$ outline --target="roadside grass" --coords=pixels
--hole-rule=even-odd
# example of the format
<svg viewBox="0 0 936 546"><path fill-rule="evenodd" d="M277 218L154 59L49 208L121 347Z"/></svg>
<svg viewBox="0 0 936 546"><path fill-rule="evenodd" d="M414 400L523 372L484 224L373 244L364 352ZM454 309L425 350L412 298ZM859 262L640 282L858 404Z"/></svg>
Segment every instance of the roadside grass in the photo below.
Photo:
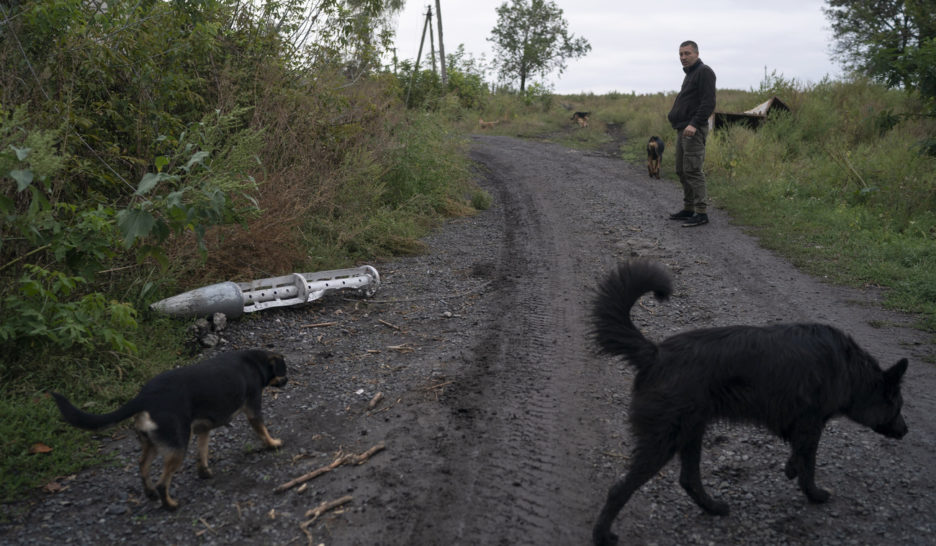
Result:
<svg viewBox="0 0 936 546"><path fill-rule="evenodd" d="M936 134L936 120L924 116L924 106L908 94L864 81L825 81L809 86L775 77L766 80L758 91L719 90L718 111L742 112L776 95L791 107L792 113L774 115L757 131L735 126L711 134L707 150L706 167L711 204L727 211L736 223L746 226L769 248L779 252L805 271L843 285L881 288L885 305L915 315L919 328L936 333L936 157L925 154L921 143ZM640 95L611 93L607 95L574 95L557 97L556 103L592 113L594 127L618 123L626 138L620 148L620 158L642 164L645 160L645 142L652 134L662 137L666 145L662 173L664 178L676 181L673 165L675 134L665 119L676 93ZM530 115L542 127L544 115L559 118L564 109L557 105L548 113L538 112ZM528 136L568 143L546 131ZM597 139L581 145L598 147Z"/></svg>
<svg viewBox="0 0 936 546"><path fill-rule="evenodd" d="M112 411L135 395L142 383L158 373L184 361L182 341L185 335L185 323L164 318L155 317L142 323L134 338L142 356L136 357L108 352L99 354L69 357L50 353L33 355L30 359L8 364L3 377L4 386L0 391L0 467L0 502L7 503L23 497L27 492L92 465L105 463L109 460L98 448L100 432L83 431L64 423L53 400L47 393L53 391L62 393L81 409L98 414Z"/></svg>

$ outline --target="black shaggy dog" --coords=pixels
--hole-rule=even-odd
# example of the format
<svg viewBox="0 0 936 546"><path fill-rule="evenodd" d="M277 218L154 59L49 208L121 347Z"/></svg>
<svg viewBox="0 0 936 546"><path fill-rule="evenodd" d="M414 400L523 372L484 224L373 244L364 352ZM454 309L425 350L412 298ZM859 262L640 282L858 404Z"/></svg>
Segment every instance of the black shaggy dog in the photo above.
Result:
<svg viewBox="0 0 936 546"><path fill-rule="evenodd" d="M652 178L660 179L660 175L662 158L665 147L661 138L653 135L649 140L647 146L647 161L649 176Z"/></svg>
<svg viewBox="0 0 936 546"><path fill-rule="evenodd" d="M908 430L901 413L902 402L900 384L908 364L905 358L886 371L850 337L834 327L818 324L788 324L763 327L735 326L702 329L678 334L657 344L646 339L631 321L630 310L641 295L652 291L659 300L671 294L671 276L660 266L644 260L621 264L598 288L593 312L594 336L602 352L625 357L637 369L630 410L630 422L636 445L629 472L611 488L592 535L595 545L614 545L618 538L610 531L613 520L635 491L659 472L677 452L681 462L680 484L700 507L711 514L727 515L728 505L709 496L703 488L699 468L703 436L708 424L718 420L759 424L791 444L793 450L784 468L788 479L798 478L799 486L811 502L824 503L830 495L814 483L815 459L820 436L828 419L843 415L889 438L902 438Z"/></svg>
<svg viewBox="0 0 936 546"><path fill-rule="evenodd" d="M87 413L76 408L62 395L51 392L65 421L76 427L92 430L102 428L134 416L136 431L143 450L140 462L140 471L145 493L151 498L160 498L164 509L175 510L179 505L170 495L171 479L181 466L192 434L197 435L198 453L198 475L203 478L212 477L208 464L210 430L227 424L241 410L256 433L268 448L279 447L283 442L271 437L264 423L261 412L262 392L266 386L285 386L287 370L283 356L264 350L255 349L226 352L192 365L176 368L159 374L145 384L137 396L113 412L101 415ZM163 455L163 471L155 488L150 479L150 465L158 453Z"/></svg>

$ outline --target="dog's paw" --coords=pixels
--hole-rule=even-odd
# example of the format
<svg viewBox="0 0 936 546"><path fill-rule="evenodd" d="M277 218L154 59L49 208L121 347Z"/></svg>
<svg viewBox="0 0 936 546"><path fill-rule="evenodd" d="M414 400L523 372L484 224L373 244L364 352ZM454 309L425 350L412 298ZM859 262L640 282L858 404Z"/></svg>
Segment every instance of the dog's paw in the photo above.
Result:
<svg viewBox="0 0 936 546"><path fill-rule="evenodd" d="M153 488L144 488L144 492L147 498L152 499L150 500L155 500L159 498L159 495L157 491Z"/></svg>
<svg viewBox="0 0 936 546"><path fill-rule="evenodd" d="M595 531L593 537L593 542L595 546L616 546L618 543L618 536L615 534L610 532L602 533Z"/></svg>
<svg viewBox="0 0 936 546"><path fill-rule="evenodd" d="M806 491L806 495L809 501L813 503L820 504L824 503L828 501L831 495L829 491L816 487L814 487Z"/></svg>
<svg viewBox="0 0 936 546"><path fill-rule="evenodd" d="M786 477L791 480L797 477L798 472L794 465L792 459L785 464L784 470Z"/></svg>
<svg viewBox="0 0 936 546"><path fill-rule="evenodd" d="M702 508L707 512L712 515L721 516L727 516L730 512L729 506L726 502L713 500Z"/></svg>
<svg viewBox="0 0 936 546"><path fill-rule="evenodd" d="M178 502L171 498L165 485L159 484L157 486L157 490L162 503L162 508L168 511L174 511L179 507Z"/></svg>
<svg viewBox="0 0 936 546"><path fill-rule="evenodd" d="M199 478L204 479L208 479L213 477L213 473L212 472L208 467L199 467L198 470L198 474Z"/></svg>
<svg viewBox="0 0 936 546"><path fill-rule="evenodd" d="M267 446L271 448L278 448L282 446L283 444L282 440L273 438L270 438L267 443Z"/></svg>

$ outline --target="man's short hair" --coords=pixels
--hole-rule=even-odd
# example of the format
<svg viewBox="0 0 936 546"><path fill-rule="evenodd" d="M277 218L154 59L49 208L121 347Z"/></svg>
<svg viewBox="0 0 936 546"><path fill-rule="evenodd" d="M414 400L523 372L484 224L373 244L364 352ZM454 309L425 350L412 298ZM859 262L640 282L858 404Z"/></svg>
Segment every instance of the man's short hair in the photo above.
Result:
<svg viewBox="0 0 936 546"><path fill-rule="evenodd" d="M694 51L694 52L698 53L698 47L697 43L691 40L687 40L680 44L679 48L688 47L686 46L691 47Z"/></svg>

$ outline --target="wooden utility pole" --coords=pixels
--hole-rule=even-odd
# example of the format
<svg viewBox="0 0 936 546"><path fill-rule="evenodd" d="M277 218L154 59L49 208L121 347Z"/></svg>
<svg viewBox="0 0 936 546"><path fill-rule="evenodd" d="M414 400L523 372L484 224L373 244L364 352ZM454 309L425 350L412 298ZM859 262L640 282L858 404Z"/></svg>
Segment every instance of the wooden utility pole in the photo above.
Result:
<svg viewBox="0 0 936 546"><path fill-rule="evenodd" d="M440 4L440 0L435 0L436 7L437 23L439 38L438 38L441 63L441 78L443 89L446 89L447 85L447 76L445 55L443 37L443 31L441 11Z"/></svg>
<svg viewBox="0 0 936 546"><path fill-rule="evenodd" d="M434 74L438 75L436 64L435 49L435 44L433 30L433 26L431 20L431 7L427 6L427 16L429 20L430 49L430 53L432 66L432 70Z"/></svg>
<svg viewBox="0 0 936 546"><path fill-rule="evenodd" d="M427 13L420 44L411 80L407 93L405 104L408 108L409 101L414 79L418 73L420 59L425 39L427 28L431 20L431 8Z"/></svg>

